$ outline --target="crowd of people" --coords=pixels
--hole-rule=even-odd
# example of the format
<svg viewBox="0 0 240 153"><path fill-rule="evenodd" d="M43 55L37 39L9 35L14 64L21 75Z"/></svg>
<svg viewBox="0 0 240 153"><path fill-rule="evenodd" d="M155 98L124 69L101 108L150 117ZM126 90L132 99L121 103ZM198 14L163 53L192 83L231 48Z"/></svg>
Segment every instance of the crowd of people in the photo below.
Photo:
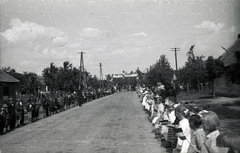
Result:
<svg viewBox="0 0 240 153"><path fill-rule="evenodd" d="M167 141L165 148L171 148L173 153L240 153L240 136L237 134L229 132L223 132L219 131L220 121L217 114L210 110L205 110L201 108L191 108L184 104L178 102L176 93L173 88L165 89L164 85L159 83L154 87L145 87L144 85L136 87L136 91L140 99L143 109L146 113L152 125L152 133L154 133L159 141ZM15 103L11 97L9 100L9 104L3 104L0 113L0 133L3 134L14 129L15 128L24 125L25 121L24 120L26 114L27 116L27 122L30 123L38 120L40 107L42 107L43 112L43 117L46 117L54 113L63 111L72 107L77 106L79 101L78 97L73 94L64 96L60 94L54 95L44 94L38 97L28 99L25 105L22 100L17 100ZM83 104L99 97L97 96L88 98L87 93L83 94Z"/></svg>
<svg viewBox="0 0 240 153"><path fill-rule="evenodd" d="M57 92L54 94L49 93L45 93L39 94L35 96L31 95L26 98L18 98L15 102L13 98L9 98L9 102L1 105L0 114L0 135L11 131L18 127L37 121L40 117L40 113L42 119L56 113L58 113L77 106L81 106L83 104L91 101L105 96L111 94L115 92L114 90L102 90L82 90L81 94L74 93L70 94L69 93Z"/></svg>
<svg viewBox="0 0 240 153"><path fill-rule="evenodd" d="M31 96L26 100L22 99L18 99L14 102L13 98L9 98L9 103L7 103L3 104L0 110L0 134L4 134L28 123L36 122L39 118L40 110L41 107L42 113L41 111L42 117L46 117L56 112L59 112L65 110L74 106L74 99L69 96L64 101L63 97L58 97L54 98L53 96L42 94L44 95L36 96Z"/></svg>
<svg viewBox="0 0 240 153"><path fill-rule="evenodd" d="M240 153L240 136L237 134L229 132L223 132L219 130L220 122L218 115L214 112L210 110L205 110L201 108L192 108L182 103L178 102L176 93L174 92L173 88L165 89L164 85L159 83L154 87L145 87L144 85L136 87L136 91L139 97L143 107L143 110L147 113L148 119L152 125L152 133L154 133L159 141L165 141L165 148L169 148L173 153Z"/></svg>

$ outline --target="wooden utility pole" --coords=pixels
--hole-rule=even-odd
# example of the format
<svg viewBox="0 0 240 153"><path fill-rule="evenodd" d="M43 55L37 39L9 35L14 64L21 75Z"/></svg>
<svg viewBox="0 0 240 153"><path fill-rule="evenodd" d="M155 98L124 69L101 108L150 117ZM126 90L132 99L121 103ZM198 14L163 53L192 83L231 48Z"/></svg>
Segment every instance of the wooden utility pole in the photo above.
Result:
<svg viewBox="0 0 240 153"><path fill-rule="evenodd" d="M103 77L102 68L102 64L100 62L100 89L103 88Z"/></svg>
<svg viewBox="0 0 240 153"><path fill-rule="evenodd" d="M176 89L176 85L178 81L179 80L177 80L179 76L178 73L177 59L177 51L180 51L180 48L170 48L172 49L170 50L175 52L175 57L176 71L176 75L175 73L176 80L174 82L174 89Z"/></svg>
<svg viewBox="0 0 240 153"><path fill-rule="evenodd" d="M80 62L79 75L79 91L81 89L82 81L82 75L84 72L84 64L83 57L83 53L86 53L84 52L80 51L82 52L78 52L79 55L80 53Z"/></svg>
<svg viewBox="0 0 240 153"><path fill-rule="evenodd" d="M176 72L178 72L177 59L177 51L180 51L180 48L171 48L171 51L175 51L175 60L176 68Z"/></svg>

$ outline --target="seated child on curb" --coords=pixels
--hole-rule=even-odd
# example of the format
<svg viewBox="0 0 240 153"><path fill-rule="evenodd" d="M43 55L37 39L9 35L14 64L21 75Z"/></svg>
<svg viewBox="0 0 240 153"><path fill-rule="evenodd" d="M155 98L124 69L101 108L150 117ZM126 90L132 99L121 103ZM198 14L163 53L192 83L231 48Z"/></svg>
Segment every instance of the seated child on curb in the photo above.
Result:
<svg viewBox="0 0 240 153"><path fill-rule="evenodd" d="M189 119L189 123L191 130L191 139L190 146L188 150L188 153L196 153L201 151L202 146L205 136L205 134L202 128L201 127L201 117L198 115L191 115Z"/></svg>
<svg viewBox="0 0 240 153"><path fill-rule="evenodd" d="M189 113L190 113L188 109L183 105L179 105L176 109L175 112L176 116L179 120L179 124L177 128L175 131L178 138L177 141L177 145L173 152L187 153L188 149L190 145L191 134L191 130L189 124L189 119L188 121ZM179 133L177 130L177 129L179 129Z"/></svg>

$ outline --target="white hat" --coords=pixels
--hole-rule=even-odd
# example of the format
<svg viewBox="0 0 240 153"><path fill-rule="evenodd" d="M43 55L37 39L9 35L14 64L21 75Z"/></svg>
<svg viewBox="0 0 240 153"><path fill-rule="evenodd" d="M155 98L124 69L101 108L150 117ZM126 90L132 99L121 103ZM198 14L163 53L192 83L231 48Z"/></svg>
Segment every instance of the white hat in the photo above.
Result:
<svg viewBox="0 0 240 153"><path fill-rule="evenodd" d="M142 94L148 94L148 91L146 91Z"/></svg>

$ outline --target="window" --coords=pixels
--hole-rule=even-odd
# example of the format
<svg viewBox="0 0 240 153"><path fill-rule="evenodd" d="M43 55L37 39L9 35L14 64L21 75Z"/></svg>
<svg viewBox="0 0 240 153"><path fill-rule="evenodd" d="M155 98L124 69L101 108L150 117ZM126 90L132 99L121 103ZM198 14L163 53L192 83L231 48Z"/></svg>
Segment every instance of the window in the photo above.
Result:
<svg viewBox="0 0 240 153"><path fill-rule="evenodd" d="M8 96L9 94L9 87L3 87L3 96Z"/></svg>
<svg viewBox="0 0 240 153"><path fill-rule="evenodd" d="M3 87L3 100L8 100L9 94L9 87Z"/></svg>

